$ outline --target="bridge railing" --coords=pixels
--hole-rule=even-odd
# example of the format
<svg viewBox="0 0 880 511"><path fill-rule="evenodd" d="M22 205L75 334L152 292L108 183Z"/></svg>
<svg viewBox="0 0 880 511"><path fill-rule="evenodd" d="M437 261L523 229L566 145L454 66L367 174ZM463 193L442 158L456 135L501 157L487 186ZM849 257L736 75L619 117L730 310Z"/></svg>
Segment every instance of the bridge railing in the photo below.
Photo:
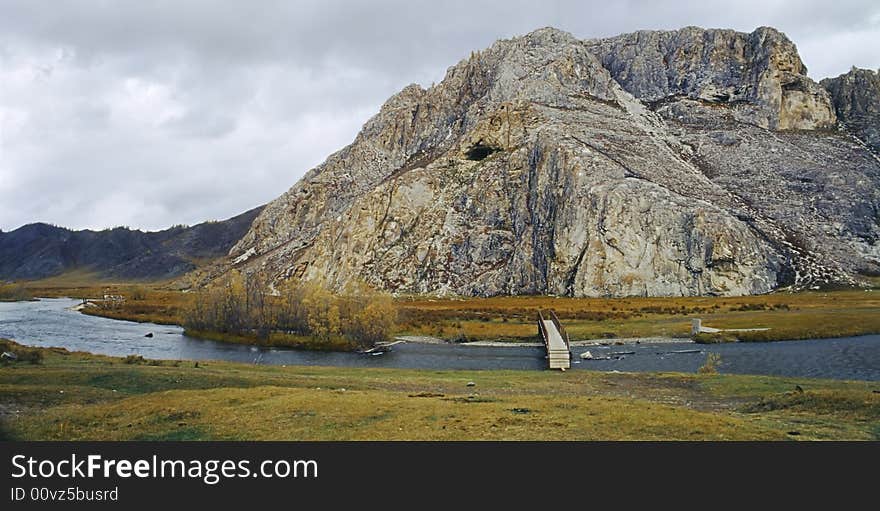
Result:
<svg viewBox="0 0 880 511"><path fill-rule="evenodd" d="M551 320L556 328L557 328L565 344L566 348L570 350L570 339L568 333L562 325L554 311L550 310L549 312L551 317Z"/></svg>
<svg viewBox="0 0 880 511"><path fill-rule="evenodd" d="M545 348L549 349L549 336L544 322L545 320L543 314L538 310L538 321L539 333L545 345Z"/></svg>

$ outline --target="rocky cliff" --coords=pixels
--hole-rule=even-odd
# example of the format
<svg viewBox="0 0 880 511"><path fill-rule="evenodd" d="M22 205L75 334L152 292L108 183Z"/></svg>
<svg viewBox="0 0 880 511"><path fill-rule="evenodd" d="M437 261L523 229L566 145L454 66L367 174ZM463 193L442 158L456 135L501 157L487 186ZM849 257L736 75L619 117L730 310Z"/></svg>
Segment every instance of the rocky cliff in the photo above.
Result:
<svg viewBox="0 0 880 511"><path fill-rule="evenodd" d="M752 33L688 28L669 32L640 32L608 39L582 41L556 29L542 29L516 39L501 41L450 68L442 82L426 90L413 84L389 99L349 146L334 154L264 209L224 263L188 276L188 284L203 284L231 269L265 274L272 282L290 279L316 280L338 289L358 280L393 292L480 295L537 293L582 296L737 294L765 293L781 286L856 282L860 272L877 272L879 258L880 164L868 150L845 132L835 130L836 115L827 91L809 79L793 44L782 33L763 27Z"/></svg>
<svg viewBox="0 0 880 511"><path fill-rule="evenodd" d="M166 279L180 276L195 269L200 264L226 255L229 250L245 233L262 208L256 208L224 221L203 223L190 227L179 226L157 232L145 232L120 227L101 231L75 231L42 223L30 224L6 233L0 232L0 280L35 280L59 275L72 270L84 270L103 278L150 280Z"/></svg>
<svg viewBox="0 0 880 511"><path fill-rule="evenodd" d="M683 97L726 106L736 120L776 130L829 128L835 125L835 114L826 91L806 76L807 71L798 54L795 45L783 34L772 28L762 27L749 34L726 30L706 30L695 27L689 27L676 31L644 31L588 42L588 46L625 90L641 100L648 103Z"/></svg>
<svg viewBox="0 0 880 511"><path fill-rule="evenodd" d="M880 70L876 71L854 68L849 72L838 77L822 80L821 84L829 91L839 119L846 129L851 130L858 138L869 146L876 154L880 154Z"/></svg>

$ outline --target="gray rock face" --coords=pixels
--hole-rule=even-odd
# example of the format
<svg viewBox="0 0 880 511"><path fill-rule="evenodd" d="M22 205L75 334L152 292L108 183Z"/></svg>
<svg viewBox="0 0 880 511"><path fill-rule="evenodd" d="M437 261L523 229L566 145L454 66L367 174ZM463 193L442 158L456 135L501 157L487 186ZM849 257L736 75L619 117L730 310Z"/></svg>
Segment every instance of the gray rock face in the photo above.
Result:
<svg viewBox="0 0 880 511"><path fill-rule="evenodd" d="M542 29L520 38L501 41L450 68L443 82L426 90L412 84L389 100L349 146L334 155L264 209L224 263L188 277L197 286L231 269L263 273L275 282L288 279L317 280L337 290L357 281L400 293L483 295L540 293L579 296L746 294L767 292L782 285L853 281L858 271L877 270L880 165L867 150L845 134L821 129L836 123L827 93L808 78L792 43L771 28L749 34L689 28L676 32L642 32L605 40L582 41L555 29Z"/></svg>
<svg viewBox="0 0 880 511"><path fill-rule="evenodd" d="M762 27L749 34L740 33L730 30L704 30L693 26L675 31L643 31L600 40L588 41L588 46L623 88L643 101L654 102L681 96L729 106L737 119L771 129L812 129L833 127L835 116L826 91L806 76L807 71L798 54L795 45L783 34L772 28Z"/></svg>
<svg viewBox="0 0 880 511"><path fill-rule="evenodd" d="M871 148L876 154L880 154L880 71L860 69L853 67L851 71L836 78L831 78L820 81L822 85L829 91L838 117L847 129L851 131Z"/></svg>

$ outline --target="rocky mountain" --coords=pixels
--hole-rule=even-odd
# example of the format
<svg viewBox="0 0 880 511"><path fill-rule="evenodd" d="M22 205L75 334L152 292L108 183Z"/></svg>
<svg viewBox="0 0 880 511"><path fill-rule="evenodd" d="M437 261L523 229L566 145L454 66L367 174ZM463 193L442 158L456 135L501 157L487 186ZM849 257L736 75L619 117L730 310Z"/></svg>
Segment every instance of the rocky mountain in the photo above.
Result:
<svg viewBox="0 0 880 511"><path fill-rule="evenodd" d="M647 104L684 98L727 106L733 118L741 122L775 130L831 128L835 123L835 113L825 90L806 76L807 71L798 54L795 45L781 33L771 28L760 28L748 35L730 30L704 30L693 26L677 31L643 31L602 40L588 41L587 45L613 77L626 91Z"/></svg>
<svg viewBox="0 0 880 511"><path fill-rule="evenodd" d="M206 222L190 227L180 226L157 232L144 232L120 227L101 231L75 231L42 223L29 224L7 233L0 232L0 280L32 280L55 276L73 270L86 270L106 278L156 280L177 277L196 268L199 263L226 255L230 248L242 237L262 208L256 208L222 222Z"/></svg>
<svg viewBox="0 0 880 511"><path fill-rule="evenodd" d="M847 129L851 130L858 138L869 146L876 154L880 152L880 70L876 71L854 68L849 72L838 77L821 80L821 84L829 91L839 119Z"/></svg>
<svg viewBox="0 0 880 511"><path fill-rule="evenodd" d="M838 129L836 107L825 88L811 81L792 41L773 28L760 28L749 34L689 27L678 31L639 32L606 39L581 40L551 27L497 43L450 68L442 82L428 89L412 84L390 98L350 145L331 156L263 210L223 263L189 275L183 285L203 285L232 268L267 276L273 282L294 279L316 280L338 290L357 280L394 292L468 295L533 294L588 296L739 294L764 293L780 287L857 283L861 275L880 271L880 161L846 129Z"/></svg>

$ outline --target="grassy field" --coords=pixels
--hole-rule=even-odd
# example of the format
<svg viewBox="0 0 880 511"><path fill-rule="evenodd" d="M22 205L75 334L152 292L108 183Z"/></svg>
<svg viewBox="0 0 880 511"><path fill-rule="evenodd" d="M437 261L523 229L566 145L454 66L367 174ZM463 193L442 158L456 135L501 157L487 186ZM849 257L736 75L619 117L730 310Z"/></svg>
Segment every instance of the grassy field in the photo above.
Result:
<svg viewBox="0 0 880 511"><path fill-rule="evenodd" d="M526 440L639 439L727 440L842 439L880 440L880 383L706 374L636 374L591 372L447 371L258 366L218 362L162 362L114 358L59 350L29 350L9 344L26 355L18 362L0 364L0 437L42 440L113 439L507 439ZM555 309L574 340L617 337L688 336L691 318L700 317L704 325L720 328L771 328L767 331L736 335L743 340L773 340L880 333L880 294L874 289L774 294L748 297L582 299L545 297L512 297L455 299L397 298L398 333L461 340L495 339L533 340L536 335L534 317L539 309ZM29 284L30 295L99 298L104 294L124 295L127 299L117 308L90 309L91 313L122 319L180 324L191 295L151 285L106 282L98 285L83 276Z"/></svg>
<svg viewBox="0 0 880 511"><path fill-rule="evenodd" d="M34 298L30 291L25 287L20 284L5 284L0 281L0 302L9 302L30 300Z"/></svg>
<svg viewBox="0 0 880 511"><path fill-rule="evenodd" d="M552 309L556 311L573 340L630 337L689 337L691 318L701 318L704 325L719 328L771 328L765 332L743 332L736 335L742 340L777 340L856 335L880 332L880 293L874 290L846 290L829 292L780 293L745 297L625 298L613 299L583 298L523 297L474 298L459 300L434 300L419 298L399 301L401 329L412 334L471 339L505 338L517 340L536 336L535 317L538 309Z"/></svg>
<svg viewBox="0 0 880 511"><path fill-rule="evenodd" d="M631 337L686 337L690 335L690 318L701 318L704 325L719 328L770 328L763 332L742 332L734 334L739 340L765 341L844 336L880 333L880 288L790 293L786 292L744 297L677 297L655 298L569 298L530 296L482 298L436 299L421 297L401 297L396 300L399 313L397 335L422 335L458 340L534 340L537 334L535 319L538 309L552 309L556 311L573 340ZM88 278L81 276L28 284L28 290L35 296L99 297L106 293L127 296L125 302L115 309L87 309L87 313L119 319L181 325L183 313L193 294L166 290L157 285L110 283L86 285Z"/></svg>
<svg viewBox="0 0 880 511"><path fill-rule="evenodd" d="M17 362L0 366L0 424L3 438L37 440L120 440L125 439L176 440L339 440L343 439L446 440L483 439L546 440L812 440L821 439L880 440L880 383L725 375L604 373L587 371L447 371L261 366L216 362L159 362L105 357L48 348L41 363Z"/></svg>

